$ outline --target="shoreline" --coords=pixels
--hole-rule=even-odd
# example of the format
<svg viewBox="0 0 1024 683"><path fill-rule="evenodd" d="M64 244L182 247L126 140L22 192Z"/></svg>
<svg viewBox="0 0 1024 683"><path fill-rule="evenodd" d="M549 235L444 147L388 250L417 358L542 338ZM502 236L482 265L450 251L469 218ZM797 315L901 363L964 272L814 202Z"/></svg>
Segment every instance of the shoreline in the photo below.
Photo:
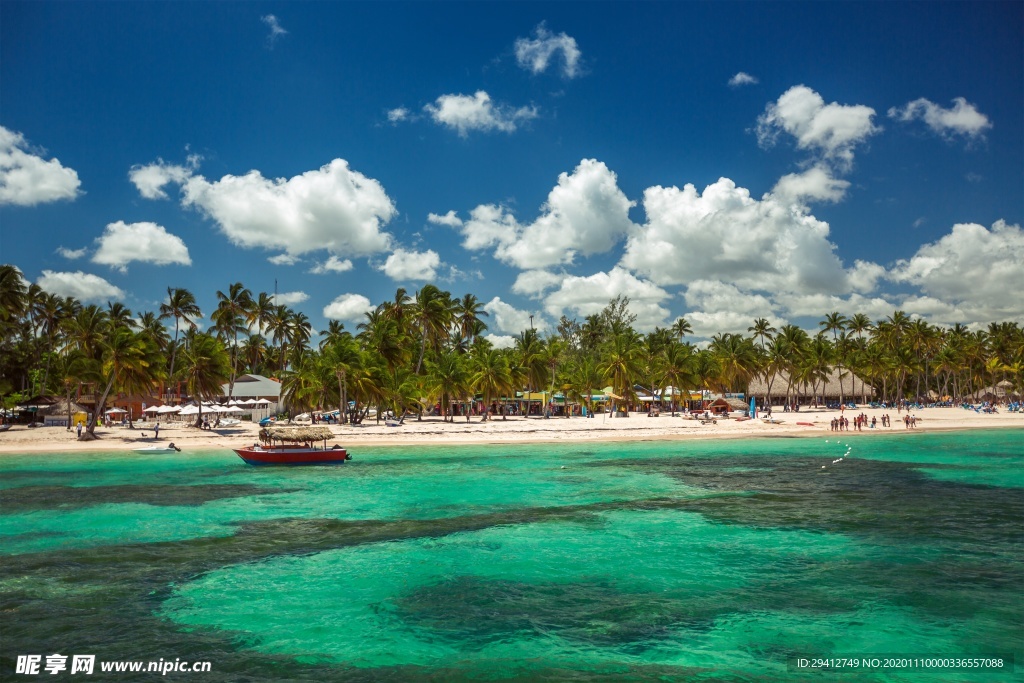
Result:
<svg viewBox="0 0 1024 683"><path fill-rule="evenodd" d="M468 423L456 417L455 423L443 423L440 418L411 419L401 427L390 427L373 422L363 425L330 425L335 442L350 450L372 446L476 446L578 442L619 442L754 438L801 438L833 435L856 438L878 434L917 433L982 429L1024 428L1024 413L983 414L952 407L911 411L918 419L917 429L906 429L894 411L878 408L847 410L847 418L864 413L869 419L888 413L894 423L892 427L834 432L828 429L832 419L840 415L838 410L810 409L795 413L772 413L783 424L766 424L761 419L740 421L730 418L719 418L717 424L704 424L665 413L654 419L643 413L631 413L629 417L610 419L605 414L594 418L532 417L496 418L484 423L477 418ZM152 439L152 423L137 423L135 429L120 427L97 430L100 439L80 442L74 432L62 427L27 428L20 425L0 434L0 457L29 453L64 453L106 451L127 451L157 444L175 443L182 451L231 449L250 444L257 440L259 426L249 423L221 430L207 431L172 422L161 422L161 439ZM812 426L797 425L797 421L812 422Z"/></svg>

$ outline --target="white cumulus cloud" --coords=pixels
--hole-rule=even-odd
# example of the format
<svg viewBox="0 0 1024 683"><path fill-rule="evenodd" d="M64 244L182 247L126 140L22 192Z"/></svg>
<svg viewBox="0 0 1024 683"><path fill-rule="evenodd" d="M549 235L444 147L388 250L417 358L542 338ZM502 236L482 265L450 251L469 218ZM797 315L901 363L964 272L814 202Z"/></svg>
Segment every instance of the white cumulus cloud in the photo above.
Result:
<svg viewBox="0 0 1024 683"><path fill-rule="evenodd" d="M872 120L876 110L864 105L842 105L834 102L827 105L818 93L803 84L791 88L781 95L776 102L769 103L764 113L758 118L757 131L759 143L766 148L774 144L780 131L788 133L796 139L798 148L818 153L845 168L852 166L854 147L882 129L873 124Z"/></svg>
<svg viewBox="0 0 1024 683"><path fill-rule="evenodd" d="M764 295L744 291L732 284L716 280L695 280L688 285L684 298L687 305L690 309L683 315L692 326L694 336L709 337L720 332L741 333L746 334L747 328L755 318L764 317L774 326L778 327L786 322L774 314L772 302Z"/></svg>
<svg viewBox="0 0 1024 683"><path fill-rule="evenodd" d="M85 247L75 250L69 249L62 246L55 251L61 256L69 260L75 260L82 257L87 253L88 249Z"/></svg>
<svg viewBox="0 0 1024 683"><path fill-rule="evenodd" d="M81 271L69 272L56 272L48 270L44 270L36 283L44 290L50 293L66 297L73 297L83 302L103 302L123 299L126 294L123 290L98 276Z"/></svg>
<svg viewBox="0 0 1024 683"><path fill-rule="evenodd" d="M507 349L515 347L515 336L511 335L496 335L490 333L483 335L483 338L490 342L495 349Z"/></svg>
<svg viewBox="0 0 1024 683"><path fill-rule="evenodd" d="M385 263L377 269L382 271L389 277L395 280L420 280L429 281L437 278L437 269L440 264L440 257L435 251L431 250L420 252L398 248L387 258Z"/></svg>
<svg viewBox="0 0 1024 683"><path fill-rule="evenodd" d="M144 165L133 165L129 172L129 178L144 198L151 199L168 199L167 195L163 188L171 183L182 184L191 176L196 167L198 157L192 157L188 166L169 164L160 159L155 162Z"/></svg>
<svg viewBox="0 0 1024 683"><path fill-rule="evenodd" d="M267 258L267 261L275 265L282 265L287 266L294 265L302 260L290 254L279 254Z"/></svg>
<svg viewBox="0 0 1024 683"><path fill-rule="evenodd" d="M289 178L268 179L255 169L243 176L228 175L212 182L198 174L186 179L182 189L182 204L195 207L214 220L232 243L247 248L279 249L295 257L320 249L357 256L365 256L388 250L391 237L380 230L396 213L395 206L379 182L351 169L345 160L335 159L323 167Z"/></svg>
<svg viewBox="0 0 1024 683"><path fill-rule="evenodd" d="M274 14L269 14L261 17L261 21L267 25L270 31L267 39L269 47L273 48L274 45L279 38L289 32L280 25L278 18Z"/></svg>
<svg viewBox="0 0 1024 683"><path fill-rule="evenodd" d="M556 265L573 263L577 254L585 256L607 252L633 228L628 213L633 204L617 186L617 177L604 163L593 159L583 159L572 173L559 174L558 183L550 192L539 217L530 224L522 225L502 207L495 205L481 205L472 210L470 220L461 224L464 248L475 250L496 247L495 257L521 269L541 269ZM442 216L448 225L455 225L453 212Z"/></svg>
<svg viewBox="0 0 1024 683"><path fill-rule="evenodd" d="M563 314L582 317L601 312L614 297L622 295L630 299L630 310L637 318L635 325L637 329L647 331L664 324L670 311L660 304L670 297L668 292L651 282L640 279L620 266L608 272L599 272L589 276L566 276L560 287L545 298L545 311L553 317L558 318Z"/></svg>
<svg viewBox="0 0 1024 683"><path fill-rule="evenodd" d="M487 92L480 90L473 95L453 94L446 94L437 98L435 103L425 105L424 109L435 123L446 126L457 131L460 136L467 137L469 132L497 130L508 133L514 132L521 123L537 118L538 114L536 107L514 107L494 103Z"/></svg>
<svg viewBox="0 0 1024 683"><path fill-rule="evenodd" d="M558 285L565 278L564 274L557 274L541 270L528 270L520 273L517 278L512 287L513 292L531 297L539 295L545 291Z"/></svg>
<svg viewBox="0 0 1024 683"><path fill-rule="evenodd" d="M804 203L808 201L818 201L837 202L843 198L850 185L849 181L835 178L829 169L820 163L800 173L788 174L779 179L771 193L781 199L796 203Z"/></svg>
<svg viewBox="0 0 1024 683"><path fill-rule="evenodd" d="M323 309L323 317L330 319L348 321L357 321L361 322L365 319L363 315L374 308L367 297L359 294L347 293L337 297Z"/></svg>
<svg viewBox="0 0 1024 683"><path fill-rule="evenodd" d="M507 335L517 335L530 328L532 323L534 329L542 331L546 329L548 325L543 315L539 312L518 309L498 297L494 298L483 306L484 310L488 312L492 321L491 328Z"/></svg>
<svg viewBox="0 0 1024 683"><path fill-rule="evenodd" d="M576 77L580 72L579 64L582 54L575 39L565 33L554 34L548 30L543 22L536 27L533 38L517 38L514 47L517 61L519 66L536 74L546 71L556 53L561 55L562 69L562 76L570 79Z"/></svg>
<svg viewBox="0 0 1024 683"><path fill-rule="evenodd" d="M728 84L732 87L739 87L745 85L752 85L760 83L756 77L741 71L739 72L729 79Z"/></svg>
<svg viewBox="0 0 1024 683"><path fill-rule="evenodd" d="M389 122L394 125L407 120L410 118L410 111L404 107L398 107L387 111L386 115Z"/></svg>
<svg viewBox="0 0 1024 683"><path fill-rule="evenodd" d="M22 134L0 126L0 205L32 206L44 203L76 198L79 193L80 182L76 170L63 166L57 158L46 160L31 150Z"/></svg>
<svg viewBox="0 0 1024 683"><path fill-rule="evenodd" d="M291 306L308 300L309 296L305 292L299 291L293 291L295 292L278 293L273 296L274 303L280 305Z"/></svg>
<svg viewBox="0 0 1024 683"><path fill-rule="evenodd" d="M944 137L959 135L969 138L976 138L982 136L984 132L992 127L991 121L972 104L961 96L953 99L953 106L947 109L924 98L911 101L902 108L894 107L888 110L888 117L905 122L920 119L933 131Z"/></svg>
<svg viewBox="0 0 1024 683"><path fill-rule="evenodd" d="M456 228L462 227L463 221L459 218L454 210L449 210L446 214L442 215L436 214L432 212L428 214L428 221L433 224L446 226Z"/></svg>
<svg viewBox="0 0 1024 683"><path fill-rule="evenodd" d="M107 225L103 234L97 239L98 247L91 260L95 263L106 265L125 271L129 263L134 261L162 265L178 264L183 265L192 265L187 247L180 237L168 233L164 227L152 222L140 222L128 224L123 221L118 221Z"/></svg>
<svg viewBox="0 0 1024 683"><path fill-rule="evenodd" d="M974 223L955 224L947 235L935 242L921 246L911 258L897 261L888 276L895 282L908 283L919 288L928 296L960 310L968 317L944 322L987 322L995 320L1024 320L1024 265L1024 233L1019 226L998 221L989 229Z"/></svg>
<svg viewBox="0 0 1024 683"><path fill-rule="evenodd" d="M308 271L313 274L339 273L348 271L353 269L353 264L351 260L347 259L343 260L333 254L324 262L318 264Z"/></svg>
<svg viewBox="0 0 1024 683"><path fill-rule="evenodd" d="M842 293L851 289L849 278L829 239L829 225L809 214L806 207L766 194L760 201L751 197L749 191L722 177L699 193L691 183L682 188L653 186L645 191L643 203L648 221L628 238L621 264L661 285L681 285L697 280L722 280L749 289Z"/></svg>

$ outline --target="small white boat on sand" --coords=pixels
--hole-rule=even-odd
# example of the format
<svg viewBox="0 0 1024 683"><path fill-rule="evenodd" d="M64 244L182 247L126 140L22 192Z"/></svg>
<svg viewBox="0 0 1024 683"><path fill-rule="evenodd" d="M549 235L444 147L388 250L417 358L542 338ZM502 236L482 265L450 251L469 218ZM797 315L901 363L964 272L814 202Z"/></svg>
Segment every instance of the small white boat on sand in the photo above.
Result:
<svg viewBox="0 0 1024 683"><path fill-rule="evenodd" d="M135 452L150 453L162 453L181 452L181 449L175 446L176 445L172 442L166 445L154 445L146 447L142 447L133 449Z"/></svg>

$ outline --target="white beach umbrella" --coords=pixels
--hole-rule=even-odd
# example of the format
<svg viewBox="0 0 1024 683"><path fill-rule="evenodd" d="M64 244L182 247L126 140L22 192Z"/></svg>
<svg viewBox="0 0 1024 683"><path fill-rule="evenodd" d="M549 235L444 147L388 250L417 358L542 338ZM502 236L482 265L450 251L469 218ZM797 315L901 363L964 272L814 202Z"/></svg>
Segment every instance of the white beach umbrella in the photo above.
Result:
<svg viewBox="0 0 1024 683"><path fill-rule="evenodd" d="M197 415L199 412L199 407L194 405L189 405L182 408L179 413L181 415Z"/></svg>
<svg viewBox="0 0 1024 683"><path fill-rule="evenodd" d="M229 414L240 414L246 411L235 405L233 405L225 408L221 408L219 412Z"/></svg>
<svg viewBox="0 0 1024 683"><path fill-rule="evenodd" d="M177 413L182 409L178 406L175 406L165 405L158 408L158 414L168 414Z"/></svg>
<svg viewBox="0 0 1024 683"><path fill-rule="evenodd" d="M254 399L250 398L240 404L251 406L256 405L258 402Z"/></svg>
<svg viewBox="0 0 1024 683"><path fill-rule="evenodd" d="M106 411L105 415L120 414L125 414L129 411L119 408L115 407Z"/></svg>
<svg viewBox="0 0 1024 683"><path fill-rule="evenodd" d="M163 406L150 406L145 408L143 412L146 413L158 413L162 411Z"/></svg>

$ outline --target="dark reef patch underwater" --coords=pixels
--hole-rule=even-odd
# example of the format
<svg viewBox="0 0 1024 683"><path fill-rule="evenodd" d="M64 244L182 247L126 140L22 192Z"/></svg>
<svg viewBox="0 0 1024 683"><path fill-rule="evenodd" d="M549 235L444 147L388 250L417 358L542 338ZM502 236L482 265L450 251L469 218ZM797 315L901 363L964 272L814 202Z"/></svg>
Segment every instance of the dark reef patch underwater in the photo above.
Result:
<svg viewBox="0 0 1024 683"><path fill-rule="evenodd" d="M0 528L4 537L0 577L0 680L29 680L15 673L17 655L92 654L100 661L180 659L212 662L208 674L169 674L169 678L211 681L691 680L720 681L820 680L822 674L797 672L788 664L794 657L862 654L999 655L1016 657L1014 673L860 671L857 681L1008 680L1024 665L1024 432L987 431L842 440L804 439L614 444L502 446L365 449L343 468L248 469L229 452L141 457L137 454L14 455L0 459ZM152 680L154 673L117 673L105 680Z"/></svg>

